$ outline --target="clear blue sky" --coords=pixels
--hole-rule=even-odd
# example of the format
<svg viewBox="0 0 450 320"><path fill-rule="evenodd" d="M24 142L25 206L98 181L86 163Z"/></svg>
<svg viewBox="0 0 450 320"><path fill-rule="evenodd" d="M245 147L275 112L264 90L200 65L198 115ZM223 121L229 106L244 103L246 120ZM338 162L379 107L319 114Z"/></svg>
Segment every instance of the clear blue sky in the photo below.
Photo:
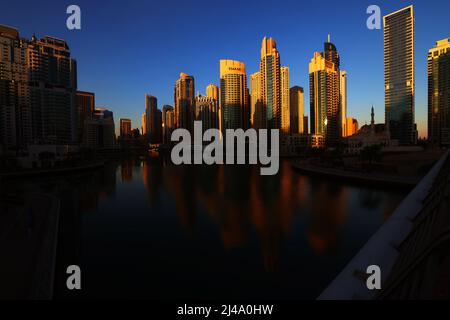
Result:
<svg viewBox="0 0 450 320"><path fill-rule="evenodd" d="M362 125L370 120L370 106L374 104L377 122L384 122L383 53L383 31L366 29L366 8L371 4L379 4L383 15L411 4L415 5L416 27L416 116L421 137L426 133L427 85L426 58L428 49L434 46L436 40L450 37L450 2L446 0L432 0L404 1L400 0L288 1L243 0L239 1L192 0L108 1L95 0L53 1L43 0L39 1L9 1L1 6L0 23L18 28L22 37L30 38L34 32L39 37L50 35L65 39L69 44L73 56L78 62L78 89L96 92L96 103L98 107L107 107L113 110L117 122L120 117L130 117L133 121L133 127L140 127L140 116L144 109L144 94L149 93L157 97L159 108L164 104L173 104L173 86L181 70L195 77L196 90L204 94L207 83L219 83L219 60L224 58L240 60L246 63L247 74L258 70L261 41L264 35L276 38L282 64L290 67L291 84L305 87L305 112L309 115L309 98L308 65L314 51L322 51L328 33L341 54L341 68L348 72L348 115L356 117ZM70 32L66 27L66 7L71 4L80 5L82 13L82 30Z"/></svg>

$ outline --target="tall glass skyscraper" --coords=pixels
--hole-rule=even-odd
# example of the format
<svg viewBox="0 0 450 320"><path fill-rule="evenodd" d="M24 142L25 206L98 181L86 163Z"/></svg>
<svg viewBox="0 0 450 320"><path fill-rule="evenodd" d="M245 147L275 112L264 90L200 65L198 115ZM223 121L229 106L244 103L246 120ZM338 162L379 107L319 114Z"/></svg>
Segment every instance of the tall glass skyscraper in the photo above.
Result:
<svg viewBox="0 0 450 320"><path fill-rule="evenodd" d="M274 39L264 37L262 42L260 66L260 70L259 75L261 83L260 88L261 100L266 110L266 114L267 128L274 129L281 129L281 114L282 110L281 103L281 78L280 55L277 49L276 43Z"/></svg>
<svg viewBox="0 0 450 320"><path fill-rule="evenodd" d="M436 145L450 145L450 37L436 42L436 47L429 50L428 57L428 137L430 142Z"/></svg>
<svg viewBox="0 0 450 320"><path fill-rule="evenodd" d="M404 145L413 144L416 139L416 131L414 122L415 102L414 61L414 18L413 5L390 14L383 17L384 35L384 63L385 85L385 116L386 126L390 133L390 137L399 141L399 143Z"/></svg>

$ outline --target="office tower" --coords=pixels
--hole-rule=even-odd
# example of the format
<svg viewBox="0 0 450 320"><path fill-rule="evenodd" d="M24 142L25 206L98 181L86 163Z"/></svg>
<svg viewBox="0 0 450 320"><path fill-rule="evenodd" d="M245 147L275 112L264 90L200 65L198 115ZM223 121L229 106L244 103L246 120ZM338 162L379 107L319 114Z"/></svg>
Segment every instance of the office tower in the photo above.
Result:
<svg viewBox="0 0 450 320"><path fill-rule="evenodd" d="M218 101L212 97L197 95L195 99L194 118L195 121L202 121L202 128L203 132L207 130L212 128L219 129L219 110Z"/></svg>
<svg viewBox="0 0 450 320"><path fill-rule="evenodd" d="M131 129L132 123L130 119L126 119L122 118L120 120L120 135L121 139L127 138L131 138L132 136Z"/></svg>
<svg viewBox="0 0 450 320"><path fill-rule="evenodd" d="M90 92L76 91L76 100L77 122L77 142L83 142L83 133L85 132L84 127L85 121L92 118L94 113L95 107L95 94Z"/></svg>
<svg viewBox="0 0 450 320"><path fill-rule="evenodd" d="M281 131L285 134L289 134L291 130L290 127L290 87L289 68L284 66L280 68L281 76Z"/></svg>
<svg viewBox="0 0 450 320"><path fill-rule="evenodd" d="M340 76L339 82L340 88L340 122L341 120L340 128L341 132L340 136L342 137L346 137L347 135L347 81L347 72L341 70L339 74Z"/></svg>
<svg viewBox="0 0 450 320"><path fill-rule="evenodd" d="M242 121L243 114L248 107L248 101L247 78L245 70L245 64L241 62L232 60L220 60L220 106L222 110L222 130L231 129L237 129L242 127L243 119Z"/></svg>
<svg viewBox="0 0 450 320"><path fill-rule="evenodd" d="M450 145L450 37L436 42L436 47L429 50L428 57L428 138L431 143L437 145Z"/></svg>
<svg viewBox="0 0 450 320"><path fill-rule="evenodd" d="M261 73L257 72L251 75L250 86L250 126L256 130L260 129L267 128L266 122L266 118L267 114L263 103L262 103L260 74Z"/></svg>
<svg viewBox="0 0 450 320"><path fill-rule="evenodd" d="M147 116L145 111L141 116L141 135L143 135L143 136L147 134L147 122L146 120Z"/></svg>
<svg viewBox="0 0 450 320"><path fill-rule="evenodd" d="M68 143L76 140L76 130L77 126L75 105L76 79L76 61L70 58L70 49L65 41L50 37L45 37L39 40L34 36L29 40L20 38L19 33L16 29L0 25L0 143L13 148L21 148L31 143Z"/></svg>
<svg viewBox="0 0 450 320"><path fill-rule="evenodd" d="M219 89L217 85L213 84L209 84L206 89L206 96L215 99L217 101L219 101Z"/></svg>
<svg viewBox="0 0 450 320"><path fill-rule="evenodd" d="M385 116L386 126L390 133L390 137L399 141L399 143L405 145L414 143L415 138L414 111L415 106L414 59L414 18L413 5L390 14L383 17L384 37L384 63L385 85Z"/></svg>
<svg viewBox="0 0 450 320"><path fill-rule="evenodd" d="M309 65L310 83L310 108L311 134L324 136L326 145L334 145L339 141L340 133L340 121L341 123L339 108L340 103L339 84L339 71L334 63L326 59L323 54L316 52Z"/></svg>
<svg viewBox="0 0 450 320"><path fill-rule="evenodd" d="M194 78L184 73L180 73L180 77L176 82L174 91L175 121L175 128L184 128L190 130L192 129L192 116L193 108L195 101L195 95Z"/></svg>
<svg viewBox="0 0 450 320"><path fill-rule="evenodd" d="M146 132L148 139L149 143L157 143L158 141L157 123L156 114L158 109L157 108L157 98L149 94L145 94L146 102Z"/></svg>
<svg viewBox="0 0 450 320"><path fill-rule="evenodd" d="M291 133L296 134L302 134L306 133L304 126L304 92L303 88L298 86L293 86L295 87L290 88L290 121Z"/></svg>
<svg viewBox="0 0 450 320"><path fill-rule="evenodd" d="M277 49L275 39L264 37L262 43L260 65L260 79L261 83L260 87L261 91L261 100L266 110L266 128L277 129L281 129L281 78L280 55Z"/></svg>
<svg viewBox="0 0 450 320"><path fill-rule="evenodd" d="M94 114L92 118L85 121L85 126L84 143L85 147L95 149L107 149L114 148L116 144L115 141L115 127L113 113L109 110L105 108L98 108L94 110Z"/></svg>

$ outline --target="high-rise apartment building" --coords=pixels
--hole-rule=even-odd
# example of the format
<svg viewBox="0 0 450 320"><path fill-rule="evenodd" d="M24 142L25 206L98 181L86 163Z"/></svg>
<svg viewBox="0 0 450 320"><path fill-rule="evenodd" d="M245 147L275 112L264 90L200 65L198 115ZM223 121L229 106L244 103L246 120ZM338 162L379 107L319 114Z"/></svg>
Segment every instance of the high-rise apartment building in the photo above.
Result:
<svg viewBox="0 0 450 320"><path fill-rule="evenodd" d="M397 139L401 145L414 144L416 135L415 122L415 89L414 66L414 18L413 5L390 14L383 17L384 41L384 64L385 86L385 120L387 129L389 130L391 139Z"/></svg>
<svg viewBox="0 0 450 320"><path fill-rule="evenodd" d="M248 109L248 102L247 77L245 70L245 64L241 62L232 60L220 60L220 106L222 113L222 130L231 129L237 129L242 127L243 123L243 115Z"/></svg>
<svg viewBox="0 0 450 320"><path fill-rule="evenodd" d="M316 52L309 65L310 83L310 108L311 134L324 136L326 145L334 145L339 141L340 135L340 126L341 122L339 109L340 103L339 70L333 62L326 59L323 54Z"/></svg>
<svg viewBox="0 0 450 320"><path fill-rule="evenodd" d="M428 135L429 141L435 145L450 145L450 38L437 41L436 46L429 50L428 57Z"/></svg>
<svg viewBox="0 0 450 320"><path fill-rule="evenodd" d="M77 140L76 87L77 89L76 62L70 56L70 49L65 41L48 36L38 40L34 35L31 40L20 38L19 33L16 29L0 25L0 143L12 148L22 148L31 143L69 143Z"/></svg>
<svg viewBox="0 0 450 320"><path fill-rule="evenodd" d="M195 101L195 93L194 78L184 73L180 73L180 77L176 82L174 90L175 122L175 128L184 128L190 130L192 129L192 123L193 109Z"/></svg>
<svg viewBox="0 0 450 320"><path fill-rule="evenodd" d="M295 87L290 88L290 128L292 134L302 134L306 133L304 126L304 92L303 88L298 86L293 86Z"/></svg>
<svg viewBox="0 0 450 320"><path fill-rule="evenodd" d="M288 135L291 131L290 124L290 87L289 68L285 66L280 68L281 74L281 132Z"/></svg>
<svg viewBox="0 0 450 320"><path fill-rule="evenodd" d="M219 129L219 110L218 101L212 97L197 95L195 99L194 118L195 121L202 121L202 128L203 132L207 130L212 128Z"/></svg>
<svg viewBox="0 0 450 320"><path fill-rule="evenodd" d="M282 110L281 99L281 76L280 55L277 49L276 43L274 39L264 37L262 43L261 51L260 68L259 74L261 83L260 85L261 95L261 100L266 110L266 128L281 129L281 116Z"/></svg>

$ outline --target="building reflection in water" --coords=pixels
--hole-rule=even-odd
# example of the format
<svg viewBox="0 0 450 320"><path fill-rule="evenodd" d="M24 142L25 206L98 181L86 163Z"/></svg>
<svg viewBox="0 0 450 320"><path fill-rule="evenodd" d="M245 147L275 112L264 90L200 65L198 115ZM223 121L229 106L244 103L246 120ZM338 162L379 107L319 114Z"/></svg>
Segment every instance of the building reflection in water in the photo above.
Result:
<svg viewBox="0 0 450 320"><path fill-rule="evenodd" d="M308 185L306 178L293 172L288 162L281 162L279 176L261 176L258 167L242 165L237 166L174 166L163 168L144 161L142 171L145 185L148 189L149 199L152 204L159 203L161 183L175 202L177 214L184 229L190 233L194 232L199 215L205 215L211 218L218 227L225 251L245 247L253 230L258 233L264 266L267 271L276 270L280 260L280 253L284 237L299 236L293 234L293 221L297 215L309 221L307 236L312 249L319 255L337 245L342 228L345 223L348 206L348 190L337 185L314 181ZM313 194L313 198L308 201L308 194Z"/></svg>

